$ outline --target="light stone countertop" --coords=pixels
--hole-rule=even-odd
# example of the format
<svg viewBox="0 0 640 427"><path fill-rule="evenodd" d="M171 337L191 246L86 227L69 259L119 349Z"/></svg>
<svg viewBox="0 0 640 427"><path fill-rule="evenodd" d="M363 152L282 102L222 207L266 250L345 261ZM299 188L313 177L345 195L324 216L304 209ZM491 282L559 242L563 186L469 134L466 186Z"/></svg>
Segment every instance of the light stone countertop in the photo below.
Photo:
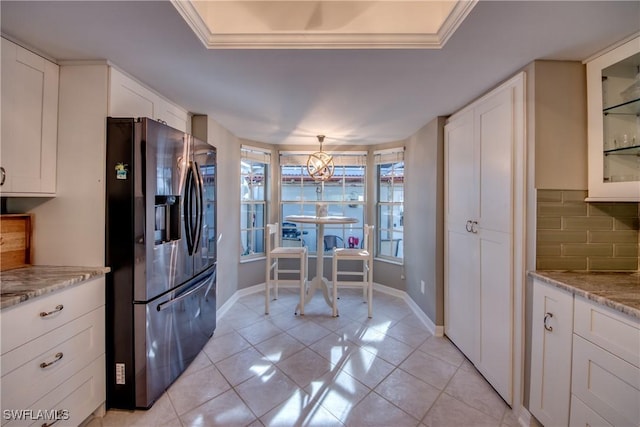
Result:
<svg viewBox="0 0 640 427"><path fill-rule="evenodd" d="M596 272L574 271L532 271L529 275L542 281L605 306L612 308L640 320L640 272L635 271L623 272Z"/></svg>
<svg viewBox="0 0 640 427"><path fill-rule="evenodd" d="M37 297L49 293L104 275L110 271L110 267L82 267L60 266L30 266L6 271L0 273L0 310Z"/></svg>

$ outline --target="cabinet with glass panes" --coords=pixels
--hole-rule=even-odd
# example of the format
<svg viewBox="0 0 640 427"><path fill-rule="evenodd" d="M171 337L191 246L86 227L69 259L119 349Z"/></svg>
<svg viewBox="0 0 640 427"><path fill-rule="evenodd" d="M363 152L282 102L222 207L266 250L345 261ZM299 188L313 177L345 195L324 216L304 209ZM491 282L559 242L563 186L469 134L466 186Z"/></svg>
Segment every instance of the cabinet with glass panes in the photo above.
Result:
<svg viewBox="0 0 640 427"><path fill-rule="evenodd" d="M589 201L640 201L640 36L630 40L594 59L587 63L588 116L589 170Z"/></svg>

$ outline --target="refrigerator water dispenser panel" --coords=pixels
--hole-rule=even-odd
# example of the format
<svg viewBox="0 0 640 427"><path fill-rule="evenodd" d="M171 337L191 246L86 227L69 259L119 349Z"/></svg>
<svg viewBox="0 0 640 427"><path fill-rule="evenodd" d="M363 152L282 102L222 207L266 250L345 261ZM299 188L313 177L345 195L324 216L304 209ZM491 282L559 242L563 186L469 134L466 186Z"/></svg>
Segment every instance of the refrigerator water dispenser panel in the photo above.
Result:
<svg viewBox="0 0 640 427"><path fill-rule="evenodd" d="M181 217L180 208L180 196L174 195L155 195L155 216L154 239L156 245L162 244L168 242L181 239L181 230L180 221Z"/></svg>

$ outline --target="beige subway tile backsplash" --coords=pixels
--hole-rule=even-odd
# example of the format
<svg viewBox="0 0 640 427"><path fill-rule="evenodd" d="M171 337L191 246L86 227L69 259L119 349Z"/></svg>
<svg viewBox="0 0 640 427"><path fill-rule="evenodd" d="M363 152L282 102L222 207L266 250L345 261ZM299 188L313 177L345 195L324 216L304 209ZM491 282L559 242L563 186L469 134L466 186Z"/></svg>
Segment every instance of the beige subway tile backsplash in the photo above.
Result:
<svg viewBox="0 0 640 427"><path fill-rule="evenodd" d="M583 230L587 231L600 230L605 230L612 231L614 227L614 223L613 218L607 217L566 217L562 218L563 225L562 230Z"/></svg>
<svg viewBox="0 0 640 427"><path fill-rule="evenodd" d="M640 266L640 203L588 203L584 201L588 192L580 190L540 190L537 195L537 270L638 270Z"/></svg>
<svg viewBox="0 0 640 427"><path fill-rule="evenodd" d="M536 270L587 270L588 262L587 257L542 257L538 256L536 262Z"/></svg>
<svg viewBox="0 0 640 427"><path fill-rule="evenodd" d="M586 257L589 256L614 257L614 244L573 244L569 243L567 244L562 244L562 249L561 254L564 256L582 256Z"/></svg>
<svg viewBox="0 0 640 427"><path fill-rule="evenodd" d="M638 230L627 230L625 231L589 231L589 242L594 243L601 243L605 242L616 243L633 243L638 241Z"/></svg>
<svg viewBox="0 0 640 427"><path fill-rule="evenodd" d="M609 257L611 258L590 257L588 269L591 270L609 270L613 271L628 270L638 270L638 258L617 258Z"/></svg>
<svg viewBox="0 0 640 427"><path fill-rule="evenodd" d="M614 256L619 257L633 257L638 258L640 255L640 244L614 244Z"/></svg>
<svg viewBox="0 0 640 427"><path fill-rule="evenodd" d="M547 243L551 242L562 243L568 242L575 243L580 243L578 242L586 243L588 240L588 231L576 231L554 230L538 230L537 233L538 238L538 242Z"/></svg>

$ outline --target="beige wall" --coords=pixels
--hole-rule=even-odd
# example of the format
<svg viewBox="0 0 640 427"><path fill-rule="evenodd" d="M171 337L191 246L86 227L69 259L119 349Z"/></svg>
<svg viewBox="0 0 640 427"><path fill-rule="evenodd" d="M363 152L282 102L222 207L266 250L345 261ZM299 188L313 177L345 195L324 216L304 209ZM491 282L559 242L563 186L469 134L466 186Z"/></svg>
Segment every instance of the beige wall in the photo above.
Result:
<svg viewBox="0 0 640 427"><path fill-rule="evenodd" d="M406 291L411 298L437 327L444 324L444 280L443 276L444 230L444 131L445 117L438 117L427 124L407 140L405 156L405 229L411 232L405 233L405 261ZM421 293L421 281L425 281L425 292Z"/></svg>
<svg viewBox="0 0 640 427"><path fill-rule="evenodd" d="M583 190L587 188L587 150L586 71L583 63L572 61L535 61L525 68L527 75L527 121L528 143L535 146L535 188L540 189L556 189Z"/></svg>

